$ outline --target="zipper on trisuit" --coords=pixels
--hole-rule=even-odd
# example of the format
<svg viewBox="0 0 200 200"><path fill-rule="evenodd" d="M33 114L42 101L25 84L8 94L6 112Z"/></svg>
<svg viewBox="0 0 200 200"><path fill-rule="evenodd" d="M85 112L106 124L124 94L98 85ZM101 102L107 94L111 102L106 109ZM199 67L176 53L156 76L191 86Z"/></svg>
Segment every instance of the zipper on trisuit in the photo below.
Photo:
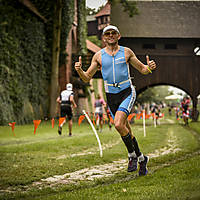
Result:
<svg viewBox="0 0 200 200"><path fill-rule="evenodd" d="M115 85L115 73L114 60L114 55L113 57L113 82Z"/></svg>

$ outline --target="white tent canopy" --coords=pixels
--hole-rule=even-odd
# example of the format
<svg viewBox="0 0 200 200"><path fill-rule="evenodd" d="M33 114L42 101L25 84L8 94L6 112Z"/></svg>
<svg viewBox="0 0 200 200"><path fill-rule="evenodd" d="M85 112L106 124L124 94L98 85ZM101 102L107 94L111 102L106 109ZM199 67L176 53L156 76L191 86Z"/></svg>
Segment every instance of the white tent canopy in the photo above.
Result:
<svg viewBox="0 0 200 200"><path fill-rule="evenodd" d="M173 94L173 95L166 96L165 99L168 100L182 99L184 97L182 96L177 94Z"/></svg>

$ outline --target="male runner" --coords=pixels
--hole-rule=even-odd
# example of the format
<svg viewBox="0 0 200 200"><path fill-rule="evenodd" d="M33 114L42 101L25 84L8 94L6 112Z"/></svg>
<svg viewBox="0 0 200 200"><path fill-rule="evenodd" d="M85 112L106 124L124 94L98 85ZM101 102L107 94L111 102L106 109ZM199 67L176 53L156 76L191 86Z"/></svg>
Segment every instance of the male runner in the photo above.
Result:
<svg viewBox="0 0 200 200"><path fill-rule="evenodd" d="M56 101L60 104L60 115L61 117L65 117L68 116L68 122L69 132L69 136L72 136L72 126L73 122L72 121L72 116L73 118L71 103L75 109L77 106L74 100L73 93L72 89L73 87L71 83L67 83L69 84L66 84L66 90L63 90L60 95L57 99ZM63 134L62 133L62 128L66 121L66 120L59 126L58 131L59 135Z"/></svg>
<svg viewBox="0 0 200 200"><path fill-rule="evenodd" d="M140 72L143 74L153 73L152 72L156 67L156 63L152 60L150 61L148 56L146 57L147 65L145 65L140 61L137 58L133 51L129 48L118 45L118 41L121 37L118 28L115 26L109 25L103 29L102 38L106 46L106 47L97 52L93 57L90 66L86 72L82 70L82 64L81 57L79 57L79 62L75 62L75 68L77 72L83 81L89 82L98 69L101 69L102 75L104 82L105 90L107 99L107 103L110 109L111 113L114 120L114 126L121 136L122 140L123 140L128 151L128 156L129 160L128 167L128 172L136 171L138 161L140 166L139 171L139 175L147 175L147 167L148 157L143 155L140 150L136 139L133 135L129 124L127 118L133 106L134 102L136 98L136 93L135 89L132 84L130 77L129 70L129 63L133 66Z"/></svg>

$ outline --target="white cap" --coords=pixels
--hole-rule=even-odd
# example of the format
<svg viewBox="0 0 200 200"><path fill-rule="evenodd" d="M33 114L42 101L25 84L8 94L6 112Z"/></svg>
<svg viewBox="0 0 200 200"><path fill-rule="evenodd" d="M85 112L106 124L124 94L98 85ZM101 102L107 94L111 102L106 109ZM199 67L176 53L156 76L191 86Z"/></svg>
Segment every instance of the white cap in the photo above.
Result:
<svg viewBox="0 0 200 200"><path fill-rule="evenodd" d="M72 91L73 87L74 86L70 83L69 83L67 84L66 85L66 89Z"/></svg>
<svg viewBox="0 0 200 200"><path fill-rule="evenodd" d="M116 26L110 25L106 26L103 30L103 34L108 30L112 29L113 30L117 31L118 33L119 34L120 34L119 30Z"/></svg>

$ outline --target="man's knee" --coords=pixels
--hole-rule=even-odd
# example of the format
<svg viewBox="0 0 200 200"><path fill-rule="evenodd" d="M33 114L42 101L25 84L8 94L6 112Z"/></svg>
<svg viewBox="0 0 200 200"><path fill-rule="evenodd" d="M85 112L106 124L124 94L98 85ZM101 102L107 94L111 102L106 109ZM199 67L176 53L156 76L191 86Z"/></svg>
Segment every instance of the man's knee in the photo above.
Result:
<svg viewBox="0 0 200 200"><path fill-rule="evenodd" d="M124 126L120 121L115 121L114 124L115 128L119 131L123 130Z"/></svg>
<svg viewBox="0 0 200 200"><path fill-rule="evenodd" d="M69 125L72 125L73 121L72 123L72 119L68 121Z"/></svg>

